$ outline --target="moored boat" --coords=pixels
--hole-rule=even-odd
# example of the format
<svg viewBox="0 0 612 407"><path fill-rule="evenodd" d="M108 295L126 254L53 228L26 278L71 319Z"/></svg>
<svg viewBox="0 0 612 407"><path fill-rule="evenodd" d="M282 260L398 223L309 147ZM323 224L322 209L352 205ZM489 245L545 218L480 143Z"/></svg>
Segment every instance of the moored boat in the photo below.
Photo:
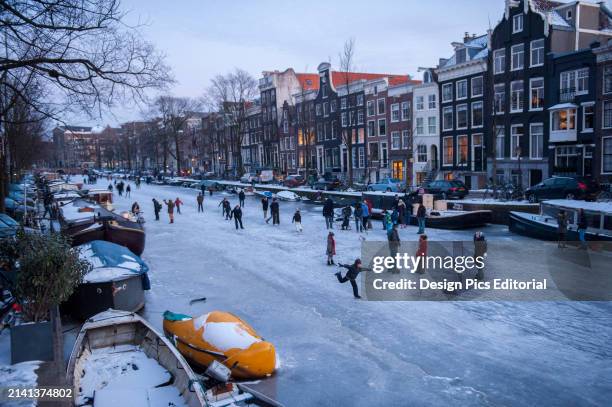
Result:
<svg viewBox="0 0 612 407"><path fill-rule="evenodd" d="M588 226L585 235L586 240L595 241L612 241L612 204L571 200L552 200L541 202L539 214L535 214L523 212L509 212L509 228L511 232L538 239L550 241L558 241L558 228L557 217L560 210L565 210L568 221L566 241L579 241L579 236L577 228L579 210L583 208L587 218Z"/></svg>
<svg viewBox="0 0 612 407"><path fill-rule="evenodd" d="M157 405L198 407L208 405L204 390L201 386L198 378L176 348L147 322L136 314L114 310L108 310L93 317L84 324L80 331L70 357L66 377L66 382L73 385L76 406L115 406L126 405L133 407Z"/></svg>
<svg viewBox="0 0 612 407"><path fill-rule="evenodd" d="M276 355L274 346L259 336L252 327L231 313L217 311L213 311L197 318L186 315L165 311L164 316L163 327L165 335L170 339L185 358L194 365L205 369L215 361L221 363L231 370L232 377L236 379L258 379L271 375L276 367Z"/></svg>
<svg viewBox="0 0 612 407"><path fill-rule="evenodd" d="M280 191L276 193L276 196L279 200L284 201L295 202L300 200L300 196L293 192L289 191Z"/></svg>
<svg viewBox="0 0 612 407"><path fill-rule="evenodd" d="M492 211L488 210L470 211L454 211L456 210L439 211L433 210L426 216L426 227L428 228L453 230L470 229L484 226L492 221ZM410 216L410 224L415 225L419 225L416 216Z"/></svg>
<svg viewBox="0 0 612 407"><path fill-rule="evenodd" d="M98 240L80 246L80 257L92 264L92 270L84 276L83 282L79 284L65 305L73 316L80 319L84 319L110 308L125 311L138 311L144 306L145 300L144 291L150 289L150 283L148 277L148 266L137 256L124 247L105 241Z"/></svg>

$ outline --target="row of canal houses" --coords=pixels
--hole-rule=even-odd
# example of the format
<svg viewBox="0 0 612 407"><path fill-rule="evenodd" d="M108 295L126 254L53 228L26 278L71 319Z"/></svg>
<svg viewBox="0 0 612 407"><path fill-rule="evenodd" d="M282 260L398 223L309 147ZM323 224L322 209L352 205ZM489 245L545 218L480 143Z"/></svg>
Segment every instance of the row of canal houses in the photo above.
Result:
<svg viewBox="0 0 612 407"><path fill-rule="evenodd" d="M240 152L221 146L218 134L229 135L219 116L209 115L202 127L210 138L210 169L220 173L230 173L236 169L236 154L240 154L246 171L253 172L263 168L274 169L283 174L331 174L361 182L374 182L386 177L399 178L411 187L435 179L461 179L471 188L483 188L491 179L531 186L553 175L593 176L609 184L612 172L612 12L604 2L576 1L565 3L543 0L506 0L503 18L483 35L465 35L462 40L452 43L453 55L441 59L436 67L421 68L419 81L403 74L379 74L335 71L329 63L320 63L317 73L296 73L293 69L265 72L259 81L260 99L249 105L243 135L229 134L242 140Z"/></svg>

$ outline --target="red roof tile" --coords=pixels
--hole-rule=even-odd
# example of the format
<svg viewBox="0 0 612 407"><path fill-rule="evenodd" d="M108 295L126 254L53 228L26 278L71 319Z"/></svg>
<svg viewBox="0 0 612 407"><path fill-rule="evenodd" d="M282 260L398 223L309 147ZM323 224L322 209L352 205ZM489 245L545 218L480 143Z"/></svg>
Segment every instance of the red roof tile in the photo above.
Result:
<svg viewBox="0 0 612 407"><path fill-rule="evenodd" d="M371 80L383 78L388 78L390 87L405 84L420 84L421 81L411 79L409 75L382 74L372 73L365 73L332 71L332 81L335 87L345 86L348 77L348 82L351 83L362 80L370 81ZM295 73L301 85L304 90L317 90L319 87L319 74L303 73Z"/></svg>
<svg viewBox="0 0 612 407"><path fill-rule="evenodd" d="M318 89L319 85L319 75L310 73L296 73L296 76L303 90L307 91L308 90L314 90Z"/></svg>

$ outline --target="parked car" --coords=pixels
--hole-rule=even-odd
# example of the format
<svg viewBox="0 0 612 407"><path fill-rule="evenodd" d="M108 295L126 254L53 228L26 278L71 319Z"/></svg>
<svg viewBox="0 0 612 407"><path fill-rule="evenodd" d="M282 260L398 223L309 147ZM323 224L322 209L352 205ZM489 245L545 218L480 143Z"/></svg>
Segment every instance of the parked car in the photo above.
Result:
<svg viewBox="0 0 612 407"><path fill-rule="evenodd" d="M398 179L392 178L385 178L376 183L369 184L367 188L368 191L375 191L396 192L401 192L403 188L402 182Z"/></svg>
<svg viewBox="0 0 612 407"><path fill-rule="evenodd" d="M201 181L201 183L202 187L203 185L206 191L207 190L211 189L214 191L220 191L224 189L223 185L222 185L215 181L211 180L205 180Z"/></svg>
<svg viewBox="0 0 612 407"><path fill-rule="evenodd" d="M283 183L286 187L294 188L302 185L306 182L305 181L304 177L300 175L288 175L285 179Z"/></svg>
<svg viewBox="0 0 612 407"><path fill-rule="evenodd" d="M240 182L245 183L259 182L259 177L254 173L246 173L240 178Z"/></svg>
<svg viewBox="0 0 612 407"><path fill-rule="evenodd" d="M338 177L331 173L325 173L320 179L313 184L313 189L330 191L339 189L342 184Z"/></svg>
<svg viewBox="0 0 612 407"><path fill-rule="evenodd" d="M528 200L533 203L547 199L579 199L592 200L596 198L601 189L598 183L594 179L583 177L569 177L553 177L545 180L540 183L529 188L525 191L525 195Z"/></svg>
<svg viewBox="0 0 612 407"><path fill-rule="evenodd" d="M463 199L469 193L468 189L462 181L456 180L436 180L438 181L433 181L428 184L423 188L425 193L434 195L443 199L450 199L454 198L459 199Z"/></svg>

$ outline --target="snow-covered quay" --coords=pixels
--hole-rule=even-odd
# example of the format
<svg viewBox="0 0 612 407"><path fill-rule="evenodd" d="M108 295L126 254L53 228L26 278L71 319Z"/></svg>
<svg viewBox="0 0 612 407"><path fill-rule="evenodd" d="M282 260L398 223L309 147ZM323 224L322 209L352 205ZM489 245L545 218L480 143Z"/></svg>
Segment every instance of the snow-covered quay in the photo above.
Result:
<svg viewBox="0 0 612 407"><path fill-rule="evenodd" d="M245 230L236 230L233 221L224 220L218 205L223 196L228 196L233 206L239 202L236 196L217 193L205 197L204 213L197 213L196 191L178 187L145 185L137 190L132 183L132 197L115 197L115 206L121 210L128 210L135 200L145 212L147 240L143 258L149 266L152 289L147 294L144 316L160 330L164 310L197 315L213 310L230 311L249 322L260 334L275 345L280 358L280 368L273 380L277 399L287 406L370 406L374 405L463 406L490 405L521 406L559 405L590 406L608 405L612 387L612 304L567 302L373 302L354 300L349 284L339 285L334 275L338 268L327 266L325 254L327 232L320 207L281 201L280 227L265 223L258 197L247 197L243 219ZM337 262L348 263L359 257L361 240L357 232L336 230ZM164 208L159 222L154 221L152 199L174 199L179 197L185 204L171 225ZM527 246L535 241L509 235L505 227L489 226L484 230L489 239L522 239ZM472 232L430 231L430 239L471 239ZM290 221L296 206L302 209L303 234L297 233ZM376 222L373 231L363 235L367 240L386 240L380 223ZM402 240L416 240L416 227L399 230ZM207 297L207 302L189 305L190 299ZM105 187L107 183L101 180L98 186Z"/></svg>

